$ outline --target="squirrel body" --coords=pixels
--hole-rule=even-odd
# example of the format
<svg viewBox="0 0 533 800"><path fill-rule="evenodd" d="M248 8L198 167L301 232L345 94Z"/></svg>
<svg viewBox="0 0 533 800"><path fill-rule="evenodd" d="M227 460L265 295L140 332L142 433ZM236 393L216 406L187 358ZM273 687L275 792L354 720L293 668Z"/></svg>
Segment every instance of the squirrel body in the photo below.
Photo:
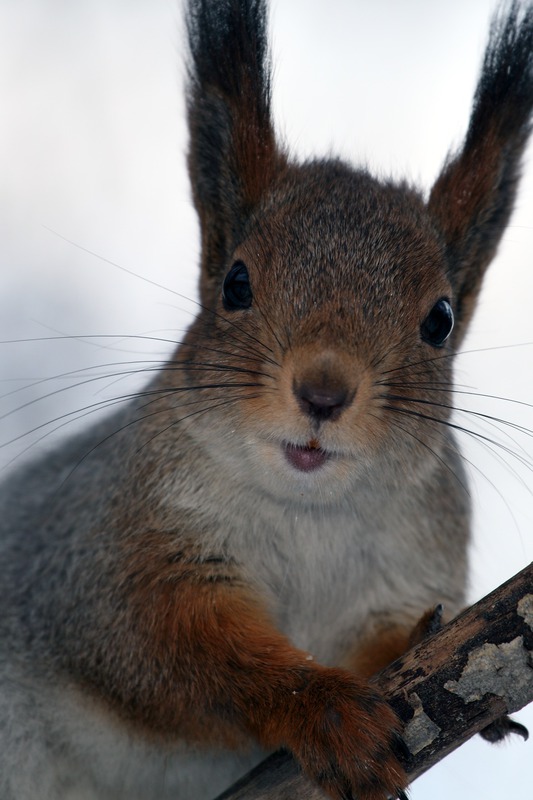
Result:
<svg viewBox="0 0 533 800"><path fill-rule="evenodd" d="M1 594L4 605L0 626L0 794L2 800L211 799L272 748L288 747L329 798L405 798L399 721L366 680L404 651L422 613L441 602L451 617L465 604L470 513L465 475L452 424L453 358L469 324L483 275L511 212L533 101L533 8L520 13L516 3L494 25L463 150L446 163L427 201L408 184L380 181L335 159L292 164L276 143L271 124L265 6L260 0L190 0L187 19L191 55L188 90L189 171L202 234L201 305L181 345L146 388L111 417L17 471L3 484L0 501Z"/></svg>

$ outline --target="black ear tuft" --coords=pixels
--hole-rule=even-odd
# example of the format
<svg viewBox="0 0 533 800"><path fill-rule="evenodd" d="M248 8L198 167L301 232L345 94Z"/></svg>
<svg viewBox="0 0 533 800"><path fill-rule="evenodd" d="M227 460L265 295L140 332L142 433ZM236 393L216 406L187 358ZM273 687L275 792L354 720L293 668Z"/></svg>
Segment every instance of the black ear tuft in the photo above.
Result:
<svg viewBox="0 0 533 800"><path fill-rule="evenodd" d="M192 84L201 87L218 89L223 96L239 100L243 95L246 80L253 82L253 99L257 109L268 117L270 98L270 64L267 34L266 7L264 0L190 0L186 19L190 50L192 59L190 75Z"/></svg>
<svg viewBox="0 0 533 800"><path fill-rule="evenodd" d="M265 4L264 0L189 0L186 20L190 47L188 102L190 137L189 168L194 198L201 222L204 277L219 276L231 251L241 236L247 220L283 163L283 159L277 151L271 119L270 96L270 67Z"/></svg>
<svg viewBox="0 0 533 800"><path fill-rule="evenodd" d="M488 46L485 54L468 130L462 150L446 164L432 190L429 201L429 209L444 237L450 268L450 275L456 295L455 300L459 337L463 334L475 304L485 269L495 252L513 209L523 153L530 133L533 104L533 5L523 6L515 1L503 6L493 19Z"/></svg>

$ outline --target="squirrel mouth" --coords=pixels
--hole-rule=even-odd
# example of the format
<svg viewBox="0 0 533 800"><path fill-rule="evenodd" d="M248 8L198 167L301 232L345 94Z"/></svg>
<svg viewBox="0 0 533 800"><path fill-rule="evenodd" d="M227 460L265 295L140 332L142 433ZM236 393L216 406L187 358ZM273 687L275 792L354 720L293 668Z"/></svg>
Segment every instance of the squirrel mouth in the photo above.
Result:
<svg viewBox="0 0 533 800"><path fill-rule="evenodd" d="M319 468L329 460L330 456L327 452L320 448L318 441L314 439L304 446L289 444L285 445L284 449L284 453L287 460L294 468L302 472L310 472Z"/></svg>

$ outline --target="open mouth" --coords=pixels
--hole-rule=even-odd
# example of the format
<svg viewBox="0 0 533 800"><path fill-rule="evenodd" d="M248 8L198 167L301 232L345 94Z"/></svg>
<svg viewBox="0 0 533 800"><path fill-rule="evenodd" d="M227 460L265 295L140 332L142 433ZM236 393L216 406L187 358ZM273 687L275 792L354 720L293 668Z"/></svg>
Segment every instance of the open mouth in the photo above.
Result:
<svg viewBox="0 0 533 800"><path fill-rule="evenodd" d="M284 452L287 461L296 469L303 472L310 472L319 468L329 460L330 456L327 452L320 448L319 443L314 439L304 446L289 444L285 445Z"/></svg>

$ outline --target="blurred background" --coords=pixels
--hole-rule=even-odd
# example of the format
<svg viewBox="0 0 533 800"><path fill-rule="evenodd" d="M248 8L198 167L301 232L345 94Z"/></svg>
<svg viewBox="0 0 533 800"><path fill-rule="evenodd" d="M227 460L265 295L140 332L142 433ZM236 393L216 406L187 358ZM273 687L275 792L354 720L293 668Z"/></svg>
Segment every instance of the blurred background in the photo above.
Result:
<svg viewBox="0 0 533 800"><path fill-rule="evenodd" d="M195 312L198 248L198 233L185 172L186 132L184 123L181 3L171 0L1 0L0 17L0 475L75 428L88 424L96 412L144 383L143 371L168 354ZM419 0L274 0L271 17L275 68L274 101L278 130L296 156L338 154L383 176L407 177L428 191L450 149L461 143L494 2L490 0L447 0L446 4ZM486 280L474 325L457 365L457 379L466 394L457 396L457 423L479 433L461 437L471 476L475 518L470 599L476 600L533 560L532 434L533 404L533 163L530 150L515 214ZM475 738L413 785L412 800L530 797L533 744L516 739L495 749ZM533 708L517 715L533 731Z"/></svg>

